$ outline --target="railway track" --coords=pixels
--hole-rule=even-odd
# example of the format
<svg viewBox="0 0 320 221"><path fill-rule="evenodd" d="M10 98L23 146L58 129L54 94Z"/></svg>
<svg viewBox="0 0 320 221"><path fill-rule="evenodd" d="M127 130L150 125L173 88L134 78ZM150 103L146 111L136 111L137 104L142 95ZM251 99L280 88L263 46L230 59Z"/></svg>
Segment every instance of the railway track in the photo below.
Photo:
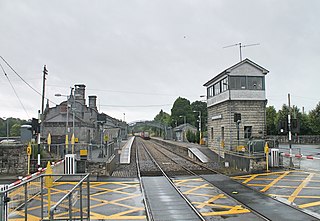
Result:
<svg viewBox="0 0 320 221"><path fill-rule="evenodd" d="M177 164L172 164L172 159L159 152L157 154L154 148L148 148L143 142L139 141L137 142L136 157L137 168L140 184L145 201L144 200L147 213L148 220L184 220L188 216L188 220L206 220L201 214L183 194L170 178L168 172L172 172L180 174L181 171L183 171L182 167ZM152 174L158 174L155 176ZM153 177L149 176L153 175Z"/></svg>

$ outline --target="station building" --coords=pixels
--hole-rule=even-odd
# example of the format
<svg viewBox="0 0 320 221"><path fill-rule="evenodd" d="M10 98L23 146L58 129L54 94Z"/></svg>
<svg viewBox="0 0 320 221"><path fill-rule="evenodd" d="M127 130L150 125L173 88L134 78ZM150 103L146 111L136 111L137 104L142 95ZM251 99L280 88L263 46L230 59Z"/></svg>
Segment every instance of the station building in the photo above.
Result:
<svg viewBox="0 0 320 221"><path fill-rule="evenodd" d="M264 138L266 130L266 105L267 103L265 89L265 76L269 71L248 59L246 59L228 68L204 84L207 89L208 126L208 145L210 149L222 151L226 150L230 150L234 151L246 143L249 139L256 138Z"/></svg>
<svg viewBox="0 0 320 221"><path fill-rule="evenodd" d="M126 139L127 133L127 123L103 113L99 113L96 103L97 95L88 96L89 100L88 105L86 103L85 88L86 86L82 84L76 84L70 95L66 96L67 99L54 107L49 108L48 103L44 113L42 132L42 137L46 138L50 132L53 144L60 144L65 143L65 136L67 133L70 140L73 132L79 143L101 143L101 137L107 135L110 139L115 138L119 138Z"/></svg>

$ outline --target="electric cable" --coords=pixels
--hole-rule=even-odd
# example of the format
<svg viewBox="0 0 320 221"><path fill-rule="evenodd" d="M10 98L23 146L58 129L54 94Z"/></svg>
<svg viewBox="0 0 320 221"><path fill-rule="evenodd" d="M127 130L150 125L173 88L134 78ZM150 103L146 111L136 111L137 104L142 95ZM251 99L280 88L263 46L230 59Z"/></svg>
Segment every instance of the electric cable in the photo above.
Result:
<svg viewBox="0 0 320 221"><path fill-rule="evenodd" d="M0 65L3 72L10 84L13 90L21 105L25 112L28 117L29 119L30 117L26 109L17 93L7 74L2 65L1 66L1 62Z"/></svg>
<svg viewBox="0 0 320 221"><path fill-rule="evenodd" d="M42 96L42 94L33 87L19 75L9 63L1 56L0 57L6 64L19 78L30 88L39 95ZM58 104L50 100L46 97L45 97L48 101L56 105L58 105Z"/></svg>

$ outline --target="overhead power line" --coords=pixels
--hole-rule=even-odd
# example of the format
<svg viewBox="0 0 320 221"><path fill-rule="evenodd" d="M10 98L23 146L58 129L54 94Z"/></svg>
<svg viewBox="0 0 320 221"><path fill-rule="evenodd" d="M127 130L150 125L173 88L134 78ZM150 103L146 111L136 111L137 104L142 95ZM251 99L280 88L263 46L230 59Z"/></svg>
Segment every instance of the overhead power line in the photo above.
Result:
<svg viewBox="0 0 320 221"><path fill-rule="evenodd" d="M17 93L7 74L2 65L1 66L1 62L0 64L1 68L5 76L9 82L13 90L21 105L25 112L28 117L29 119L30 117L26 109Z"/></svg>
<svg viewBox="0 0 320 221"><path fill-rule="evenodd" d="M170 106L173 104L167 104L151 105L105 105L101 104L100 106L111 107L118 107L133 108L139 108L154 107L159 107L166 106Z"/></svg>
<svg viewBox="0 0 320 221"><path fill-rule="evenodd" d="M30 88L36 93L41 96L43 95L33 87L19 75L9 63L1 56L0 57L5 63L18 77ZM48 101L56 105L58 104L54 102L49 100L47 97L45 97Z"/></svg>

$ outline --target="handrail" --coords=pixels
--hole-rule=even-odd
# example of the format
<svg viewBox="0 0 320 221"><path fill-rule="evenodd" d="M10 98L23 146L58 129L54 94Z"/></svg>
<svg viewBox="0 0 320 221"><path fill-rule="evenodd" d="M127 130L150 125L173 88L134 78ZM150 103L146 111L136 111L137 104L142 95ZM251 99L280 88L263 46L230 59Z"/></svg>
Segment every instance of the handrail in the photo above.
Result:
<svg viewBox="0 0 320 221"><path fill-rule="evenodd" d="M68 197L72 194L74 190L80 186L90 175L89 173L85 175L71 190L63 197L53 206L50 209L50 216L52 219L54 211L59 205L60 204ZM80 175L82 174L78 174L76 175ZM89 193L88 196L90 195ZM74 174L73 175L74 177Z"/></svg>

